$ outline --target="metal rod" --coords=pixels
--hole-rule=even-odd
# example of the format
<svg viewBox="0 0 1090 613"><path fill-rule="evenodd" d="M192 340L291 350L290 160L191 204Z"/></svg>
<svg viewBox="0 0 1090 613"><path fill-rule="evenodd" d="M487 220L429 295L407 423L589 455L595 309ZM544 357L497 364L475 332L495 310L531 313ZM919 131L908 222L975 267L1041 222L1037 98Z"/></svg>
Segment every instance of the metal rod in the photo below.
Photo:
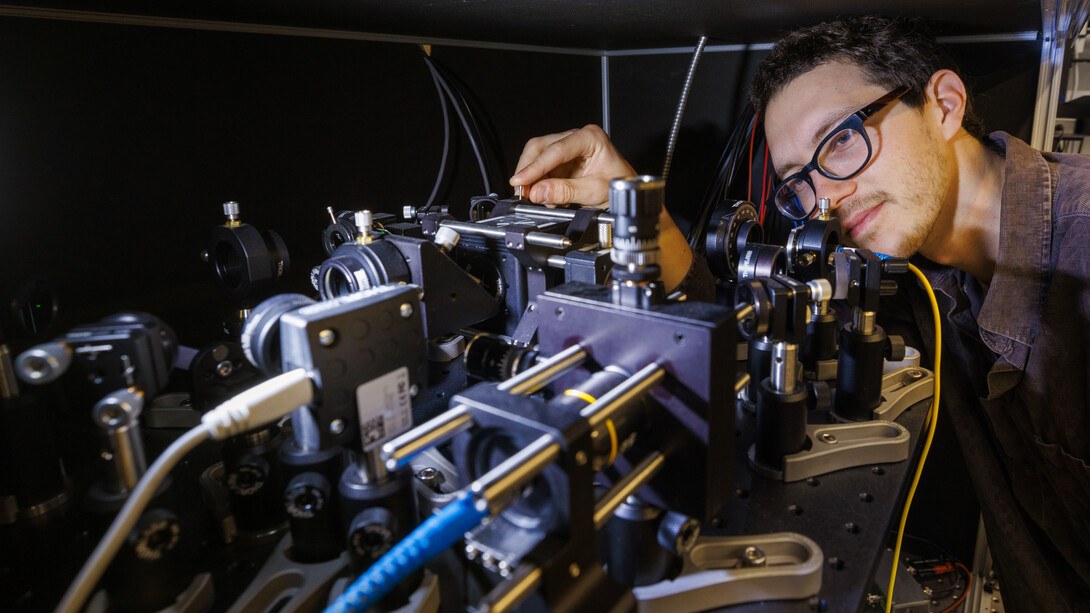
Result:
<svg viewBox="0 0 1090 613"><path fill-rule="evenodd" d="M543 435L527 446L501 463L473 482L470 486L470 492L487 502L493 514L500 512L506 505L510 498L517 494L522 488L560 456L561 447L551 435Z"/></svg>
<svg viewBox="0 0 1090 613"><path fill-rule="evenodd" d="M590 427L596 427L613 418L616 413L629 407L631 403L639 398L661 382L665 375L664 369L658 363L653 363L646 366L617 386L601 396L597 401L583 408L580 414L589 421Z"/></svg>
<svg viewBox="0 0 1090 613"><path fill-rule="evenodd" d="M515 205L513 208L514 212L535 216L572 220L575 216L577 211L573 209L557 209L534 205ZM599 223L611 224L614 220L613 215L604 211L597 218Z"/></svg>
<svg viewBox="0 0 1090 613"><path fill-rule="evenodd" d="M564 257L559 255L550 255L547 259L547 263L550 267L562 269L566 267L566 261Z"/></svg>
<svg viewBox="0 0 1090 613"><path fill-rule="evenodd" d="M735 306L737 321L740 323L753 315L756 309L750 304L740 304Z"/></svg>
<svg viewBox="0 0 1090 613"><path fill-rule="evenodd" d="M506 239L506 231L499 227L473 223L445 220L440 223L440 227L447 227L462 234L477 235L502 240ZM571 241L567 236L537 232L529 232L524 236L527 243L540 246L561 249L571 247Z"/></svg>
<svg viewBox="0 0 1090 613"><path fill-rule="evenodd" d="M741 377L736 381L734 390L736 395L740 393L744 389L748 386L751 380L749 373L743 373Z"/></svg>
<svg viewBox="0 0 1090 613"><path fill-rule="evenodd" d="M580 365L587 357L587 353L579 344L570 347L551 357L544 360L527 370L499 384L497 389L516 395L528 395L541 389L550 382L564 373Z"/></svg>
<svg viewBox="0 0 1090 613"><path fill-rule="evenodd" d="M571 209L558 209L535 205L515 205L512 210L516 213L520 213L534 216L572 220L575 216L577 210Z"/></svg>
<svg viewBox="0 0 1090 613"><path fill-rule="evenodd" d="M541 586L543 573L540 568L528 562L523 562L515 572L511 578L498 585L483 598L477 610L483 613L506 613L514 609L528 596Z"/></svg>
<svg viewBox="0 0 1090 613"><path fill-rule="evenodd" d="M774 344L773 348L772 363L770 375L772 389L779 392L790 393L795 391L797 384L798 345L784 342L779 342Z"/></svg>
<svg viewBox="0 0 1090 613"><path fill-rule="evenodd" d="M610 488L595 505L594 516L595 529L599 530L605 525L616 510L625 500L649 482L659 471L665 463L665 458L662 453L656 451L647 456L640 464L633 468L619 481Z"/></svg>
<svg viewBox="0 0 1090 613"><path fill-rule="evenodd" d="M473 424L473 419L464 405L458 405L433 419L385 443L382 447L380 457L385 463L387 470L394 471L408 464L411 459L423 451L440 443L470 428Z"/></svg>
<svg viewBox="0 0 1090 613"><path fill-rule="evenodd" d="M566 249L572 246L572 240L566 236L536 232L530 232L526 234L526 239L528 243L540 246L558 249Z"/></svg>

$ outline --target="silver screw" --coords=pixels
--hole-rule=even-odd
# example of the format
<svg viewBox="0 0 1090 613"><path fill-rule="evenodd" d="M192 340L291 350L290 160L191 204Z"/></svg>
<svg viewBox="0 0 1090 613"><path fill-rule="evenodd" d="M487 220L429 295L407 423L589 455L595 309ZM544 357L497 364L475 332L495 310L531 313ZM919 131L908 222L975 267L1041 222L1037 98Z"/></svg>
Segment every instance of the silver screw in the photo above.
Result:
<svg viewBox="0 0 1090 613"><path fill-rule="evenodd" d="M420 389L418 385L413 383L410 387L410 394L412 397L416 397L419 393Z"/></svg>
<svg viewBox="0 0 1090 613"><path fill-rule="evenodd" d="M344 432L345 426L343 420L339 419L334 419L330 424L329 428L331 433L335 435L338 435Z"/></svg>
<svg viewBox="0 0 1090 613"><path fill-rule="evenodd" d="M754 546L750 546L745 548L743 555L743 561L744 565L753 567L756 566L765 566L767 559L764 551L758 547Z"/></svg>
<svg viewBox="0 0 1090 613"><path fill-rule="evenodd" d="M413 308L411 304L407 303L403 303L400 307L400 313L401 317L407 319L411 317L413 313Z"/></svg>
<svg viewBox="0 0 1090 613"><path fill-rule="evenodd" d="M336 339L336 333L331 329L324 329L319 332L318 337L319 342L321 346L327 347L332 346Z"/></svg>
<svg viewBox="0 0 1090 613"><path fill-rule="evenodd" d="M217 364L217 373L220 377L225 378L229 377L233 372L234 367L232 362L228 360L223 360Z"/></svg>
<svg viewBox="0 0 1090 613"><path fill-rule="evenodd" d="M907 371L905 376L908 382L913 382L918 381L924 378L925 374L922 370L911 370Z"/></svg>
<svg viewBox="0 0 1090 613"><path fill-rule="evenodd" d="M235 201L230 201L223 203L223 211L228 220L235 221L239 220L239 203Z"/></svg>
<svg viewBox="0 0 1090 613"><path fill-rule="evenodd" d="M836 444L838 441L835 435L829 432L825 432L821 434L821 440L826 443L831 444Z"/></svg>

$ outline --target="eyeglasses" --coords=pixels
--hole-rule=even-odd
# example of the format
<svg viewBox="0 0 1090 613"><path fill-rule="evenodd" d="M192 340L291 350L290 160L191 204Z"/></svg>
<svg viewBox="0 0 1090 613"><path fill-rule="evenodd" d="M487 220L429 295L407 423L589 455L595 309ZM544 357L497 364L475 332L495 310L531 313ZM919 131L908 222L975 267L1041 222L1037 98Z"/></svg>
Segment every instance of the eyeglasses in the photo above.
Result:
<svg viewBox="0 0 1090 613"><path fill-rule="evenodd" d="M857 175L867 166L872 154L872 145L863 125L868 119L907 93L909 87L899 87L852 114L831 131L819 144L811 161L799 171L789 176L778 185L774 192L775 204L782 214L793 220L804 220L812 214L817 204L816 190L809 176L812 170L816 170L822 175L833 180L847 180Z"/></svg>

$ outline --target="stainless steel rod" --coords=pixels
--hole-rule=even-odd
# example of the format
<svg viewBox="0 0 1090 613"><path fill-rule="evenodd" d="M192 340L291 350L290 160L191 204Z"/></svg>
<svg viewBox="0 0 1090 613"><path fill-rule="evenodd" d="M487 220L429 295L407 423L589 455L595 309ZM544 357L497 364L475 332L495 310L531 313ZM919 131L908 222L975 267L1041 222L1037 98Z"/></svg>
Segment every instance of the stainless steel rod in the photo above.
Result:
<svg viewBox="0 0 1090 613"><path fill-rule="evenodd" d="M595 529L599 530L605 525L616 510L623 502L651 480L655 476L665 463L665 458L662 453L656 451L647 456L640 464L634 467L619 481L610 488L595 505L594 516Z"/></svg>
<svg viewBox="0 0 1090 613"><path fill-rule="evenodd" d="M525 560L510 578L498 585L490 592L485 597L476 609L482 613L507 613L515 608L528 596L538 589L542 582L543 573L540 568Z"/></svg>
<svg viewBox="0 0 1090 613"><path fill-rule="evenodd" d="M505 240L507 235L503 228L489 225L449 220L441 221L440 226L449 228L461 234L472 235L478 235L501 240ZM567 236L538 232L528 232L524 237L529 244L559 249L571 247L571 241Z"/></svg>
<svg viewBox="0 0 1090 613"><path fill-rule="evenodd" d="M736 306L736 312L737 320L739 323L750 317L755 313L755 309L752 305L748 304L742 305L741 304Z"/></svg>
<svg viewBox="0 0 1090 613"><path fill-rule="evenodd" d="M581 345L574 345L551 357L541 361L529 369L499 384L497 389L516 395L525 395L533 393L541 389L550 382L564 373L580 365L587 358L587 354Z"/></svg>
<svg viewBox="0 0 1090 613"><path fill-rule="evenodd" d="M664 369L656 362L648 365L618 385L601 396L598 400L582 409L580 415L587 419L592 427L596 427L611 419L620 411L628 408L634 400L639 398L661 382L665 375Z"/></svg>
<svg viewBox="0 0 1090 613"><path fill-rule="evenodd" d="M479 498L485 500L493 513L497 513L527 484L550 464L559 458L561 449L559 445L551 435L544 435L504 461L470 484L470 491Z"/></svg>
<svg viewBox="0 0 1090 613"><path fill-rule="evenodd" d="M440 443L470 428L474 420L464 405L458 405L433 419L389 441L382 446L380 457L385 463L387 470L394 471L408 464L411 459L423 451Z"/></svg>

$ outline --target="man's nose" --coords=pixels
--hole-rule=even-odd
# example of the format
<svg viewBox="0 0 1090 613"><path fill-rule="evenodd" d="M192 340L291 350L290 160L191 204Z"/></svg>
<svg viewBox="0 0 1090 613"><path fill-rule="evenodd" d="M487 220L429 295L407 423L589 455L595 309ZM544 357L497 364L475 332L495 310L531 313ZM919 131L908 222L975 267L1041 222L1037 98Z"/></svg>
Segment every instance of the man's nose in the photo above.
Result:
<svg viewBox="0 0 1090 613"><path fill-rule="evenodd" d="M810 175L811 180L815 189L817 198L828 198L830 201L830 210L832 211L837 209L845 199L854 194L857 188L857 184L853 179L845 180L836 180L830 179L822 175L815 169Z"/></svg>

